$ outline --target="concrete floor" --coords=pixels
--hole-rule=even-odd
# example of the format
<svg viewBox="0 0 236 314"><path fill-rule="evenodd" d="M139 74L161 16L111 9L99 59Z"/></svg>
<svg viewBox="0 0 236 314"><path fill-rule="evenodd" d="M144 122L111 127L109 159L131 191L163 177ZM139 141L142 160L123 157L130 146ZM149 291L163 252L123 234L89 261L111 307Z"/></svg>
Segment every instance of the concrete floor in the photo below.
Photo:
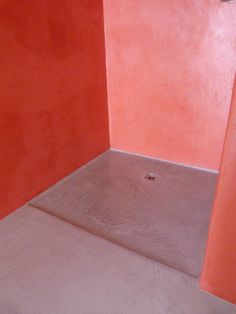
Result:
<svg viewBox="0 0 236 314"><path fill-rule="evenodd" d="M216 173L201 170L121 152L108 151L78 170L30 202L30 205L43 210L73 224L157 261L197 278L200 274L203 258L216 180ZM149 173L155 174L155 180L149 180L144 176Z"/></svg>
<svg viewBox="0 0 236 314"><path fill-rule="evenodd" d="M0 222L0 314L119 314L123 313L132 314L236 314L236 306L226 302L199 290L198 282L194 277L198 276L201 268L216 178L215 173L119 152L108 151L81 168ZM151 173L148 178L144 177Z"/></svg>
<svg viewBox="0 0 236 314"><path fill-rule="evenodd" d="M151 260L80 229L44 212L28 206L24 206L11 215L0 221L0 314L7 314L140 314L236 314L236 306L222 301L199 290L197 280L189 276Z"/></svg>

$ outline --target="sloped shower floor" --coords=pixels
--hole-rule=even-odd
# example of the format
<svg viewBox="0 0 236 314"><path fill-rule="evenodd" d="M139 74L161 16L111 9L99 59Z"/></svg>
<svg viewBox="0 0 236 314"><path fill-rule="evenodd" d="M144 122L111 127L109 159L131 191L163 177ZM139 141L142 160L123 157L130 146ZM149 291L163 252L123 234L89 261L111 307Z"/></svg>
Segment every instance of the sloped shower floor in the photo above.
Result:
<svg viewBox="0 0 236 314"><path fill-rule="evenodd" d="M143 255L194 277L199 276L203 259L216 180L216 173L131 154L109 150L70 175L31 201L30 206L43 210L79 227L105 238ZM150 173L154 175L154 179L146 178Z"/></svg>
<svg viewBox="0 0 236 314"><path fill-rule="evenodd" d="M236 306L223 301L200 290L196 279L132 252L65 222L30 206L24 206L0 221L0 314L119 314L123 313L132 314L236 314Z"/></svg>

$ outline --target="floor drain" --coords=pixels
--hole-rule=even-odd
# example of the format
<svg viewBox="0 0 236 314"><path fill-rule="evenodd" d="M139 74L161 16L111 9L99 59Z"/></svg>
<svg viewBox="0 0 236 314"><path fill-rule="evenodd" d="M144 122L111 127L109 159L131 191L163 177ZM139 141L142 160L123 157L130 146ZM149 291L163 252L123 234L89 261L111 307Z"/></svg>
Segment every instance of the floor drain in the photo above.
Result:
<svg viewBox="0 0 236 314"><path fill-rule="evenodd" d="M155 180L156 177L155 174L151 173L147 173L145 176L145 179L151 180Z"/></svg>

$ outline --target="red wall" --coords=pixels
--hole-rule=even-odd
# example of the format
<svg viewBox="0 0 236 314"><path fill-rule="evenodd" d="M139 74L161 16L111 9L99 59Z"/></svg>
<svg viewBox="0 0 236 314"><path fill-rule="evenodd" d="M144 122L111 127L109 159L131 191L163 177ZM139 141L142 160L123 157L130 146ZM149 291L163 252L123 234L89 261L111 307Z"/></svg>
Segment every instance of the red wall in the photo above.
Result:
<svg viewBox="0 0 236 314"><path fill-rule="evenodd" d="M236 34L236 12L234 4L224 3L214 0L176 0L172 1L154 0L104 0L106 39L106 45L111 146L112 147L194 165L217 169L219 165L229 107L233 76L236 62L235 38Z"/></svg>
<svg viewBox="0 0 236 314"><path fill-rule="evenodd" d="M213 211L210 228L205 264L204 270L202 276L201 284L202 288L211 292L236 304L236 186L235 182L236 174L236 82L235 80L234 94L228 124L225 141L223 156L221 164L216 194Z"/></svg>
<svg viewBox="0 0 236 314"><path fill-rule="evenodd" d="M0 189L1 193L0 202L0 218L19 206L93 157L108 148L109 144L106 89L103 16L102 1L70 0L0 0L0 152Z"/></svg>

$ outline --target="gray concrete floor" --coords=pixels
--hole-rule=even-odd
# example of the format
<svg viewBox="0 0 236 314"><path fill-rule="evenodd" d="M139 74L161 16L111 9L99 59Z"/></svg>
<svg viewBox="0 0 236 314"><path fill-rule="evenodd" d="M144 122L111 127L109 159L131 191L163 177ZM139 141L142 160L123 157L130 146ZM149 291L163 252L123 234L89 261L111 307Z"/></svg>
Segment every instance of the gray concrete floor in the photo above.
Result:
<svg viewBox="0 0 236 314"><path fill-rule="evenodd" d="M108 151L72 174L30 202L30 205L54 215L64 220L157 261L197 278L200 274L208 231L208 227L216 181L216 173L196 169L158 160L120 152ZM155 174L155 180L148 180L145 176L149 173Z"/></svg>
<svg viewBox="0 0 236 314"><path fill-rule="evenodd" d="M236 314L236 306L222 301L199 290L197 280L189 276L133 252L71 225L53 216L29 206L24 206L0 222L0 314L7 314L140 314Z"/></svg>
<svg viewBox="0 0 236 314"><path fill-rule="evenodd" d="M197 282L202 263L216 179L215 173L124 153L112 151L108 151L46 191L9 216L0 221L0 314L144 314L236 314L236 306L223 301L200 290ZM144 177L150 173L154 174L154 179L150 180Z"/></svg>

